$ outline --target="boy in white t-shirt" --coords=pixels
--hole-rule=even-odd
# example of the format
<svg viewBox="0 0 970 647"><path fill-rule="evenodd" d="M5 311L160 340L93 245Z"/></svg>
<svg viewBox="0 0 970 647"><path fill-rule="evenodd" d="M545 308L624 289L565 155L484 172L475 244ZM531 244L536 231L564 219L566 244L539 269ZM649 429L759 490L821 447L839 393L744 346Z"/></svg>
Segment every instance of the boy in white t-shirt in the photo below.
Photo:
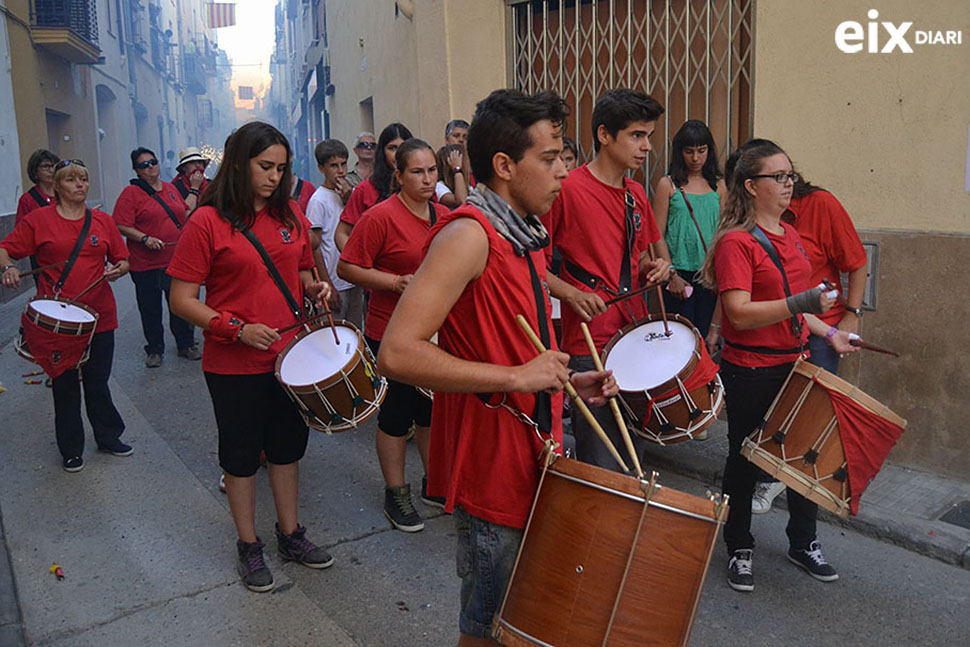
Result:
<svg viewBox="0 0 970 647"><path fill-rule="evenodd" d="M316 190L309 200L306 215L311 224L311 241L319 253L315 258L322 275L325 268L341 301L335 310L334 315L349 322L362 329L363 321L363 289L337 277L336 267L340 254L334 242L334 234L344 205L339 195L344 186L349 154L345 145L337 139L329 139L319 143L315 149L315 156L325 180ZM319 267L322 262L324 267Z"/></svg>

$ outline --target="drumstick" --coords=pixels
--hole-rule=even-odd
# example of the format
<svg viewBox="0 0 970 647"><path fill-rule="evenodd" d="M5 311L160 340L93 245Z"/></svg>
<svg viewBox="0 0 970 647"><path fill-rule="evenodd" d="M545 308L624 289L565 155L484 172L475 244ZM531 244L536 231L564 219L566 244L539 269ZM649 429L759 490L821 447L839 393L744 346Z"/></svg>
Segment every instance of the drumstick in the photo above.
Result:
<svg viewBox="0 0 970 647"><path fill-rule="evenodd" d="M665 336L669 337L671 334L667 319L662 289L659 282L656 287L658 299L665 331ZM647 248L651 261L655 261L655 255L653 249L652 243L647 245Z"/></svg>
<svg viewBox="0 0 970 647"><path fill-rule="evenodd" d="M21 278L32 275L37 274L42 272L65 264L66 260L60 262L52 264L25 272L21 273L20 276Z"/></svg>
<svg viewBox="0 0 970 647"><path fill-rule="evenodd" d="M895 357L899 357L899 353L864 341L857 335L853 333L850 333L849 338L849 344L864 350L869 350L889 355Z"/></svg>
<svg viewBox="0 0 970 647"><path fill-rule="evenodd" d="M327 316L326 313L320 313L303 319L295 323L282 328L276 329L277 333L281 334L303 326L316 320Z"/></svg>
<svg viewBox="0 0 970 647"><path fill-rule="evenodd" d="M106 278L107 274L103 274L103 275L83 290L77 295L73 298L68 301L66 305L72 305L78 301L81 297L95 287Z"/></svg>
<svg viewBox="0 0 970 647"><path fill-rule="evenodd" d="M604 305L609 306L635 296L653 288L662 286L668 282L664 280L659 282L650 284L606 301Z"/></svg>
<svg viewBox="0 0 970 647"><path fill-rule="evenodd" d="M176 245L178 241L173 241L175 242L167 242L163 243L163 246L167 247L168 246L172 246Z"/></svg>
<svg viewBox="0 0 970 647"><path fill-rule="evenodd" d="M332 331L336 346L340 346L340 342L328 303L324 299L323 303L325 315L327 318ZM315 282L320 282L319 274L316 267L312 267L312 274Z"/></svg>
<svg viewBox="0 0 970 647"><path fill-rule="evenodd" d="M615 397L610 397L609 403L628 453L636 471L638 478L643 478L644 474L634 447L633 442L621 413ZM585 322L581 322L580 326L588 346L596 368L599 371L603 371L604 367L589 330Z"/></svg>
<svg viewBox="0 0 970 647"><path fill-rule="evenodd" d="M594 417L571 383L567 381L564 388L587 421L594 430L624 472L630 471L598 422ZM515 317L518 323L539 353L545 352L547 350L542 342L535 333L525 318L520 314Z"/></svg>

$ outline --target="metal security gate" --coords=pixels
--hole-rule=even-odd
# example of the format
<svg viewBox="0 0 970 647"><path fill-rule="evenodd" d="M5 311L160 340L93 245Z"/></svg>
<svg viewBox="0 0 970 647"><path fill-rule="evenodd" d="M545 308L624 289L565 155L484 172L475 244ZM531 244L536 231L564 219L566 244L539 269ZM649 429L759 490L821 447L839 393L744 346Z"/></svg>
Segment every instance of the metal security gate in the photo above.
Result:
<svg viewBox="0 0 970 647"><path fill-rule="evenodd" d="M652 140L654 149L637 178L652 187L667 170L670 140L686 119L701 119L712 129L722 163L728 152L751 136L754 0L508 0L509 77L513 86L529 93L548 89L558 92L572 108L566 134L579 141L585 161L592 157L591 113L597 97L609 88L628 87L643 91L660 101L666 108Z"/></svg>

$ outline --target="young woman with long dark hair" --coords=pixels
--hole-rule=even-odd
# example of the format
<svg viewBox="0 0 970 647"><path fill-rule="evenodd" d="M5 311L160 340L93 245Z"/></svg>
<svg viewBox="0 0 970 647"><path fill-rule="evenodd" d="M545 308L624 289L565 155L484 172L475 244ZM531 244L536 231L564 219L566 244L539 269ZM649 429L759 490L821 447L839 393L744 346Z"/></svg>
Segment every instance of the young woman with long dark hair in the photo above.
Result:
<svg viewBox="0 0 970 647"><path fill-rule="evenodd" d="M313 259L308 223L291 197L290 147L286 137L271 125L253 121L236 130L225 143L225 159L185 229L168 270L172 278L171 309L204 330L203 369L215 413L219 439L219 461L224 472L228 498L237 533L238 573L249 590L266 591L273 588L273 578L263 559L263 544L255 532L254 476L260 464L260 451L265 452L277 515L276 534L279 556L315 569L332 565L334 558L305 538L306 529L297 522L298 461L303 457L309 436L305 422L274 376L275 357L295 334L276 331L299 321L282 289L275 283L254 244L242 233L249 229L266 251L296 304L301 304L305 293L319 302L329 297L330 285L312 280ZM206 302L199 300L199 287L206 284Z"/></svg>
<svg viewBox="0 0 970 647"><path fill-rule="evenodd" d="M790 202L795 176L789 158L777 144L767 141L742 150L735 168L720 223L700 273L703 284L719 293L725 347L722 355L721 372L728 403L729 449L723 480L724 493L731 497L731 510L723 533L729 555L729 584L738 591L751 591L754 587L752 564L754 538L751 532L751 499L758 469L740 454L742 442L758 426L807 343L809 332L820 335L840 354L856 350L848 342L848 333L829 327L816 316L831 308L835 300L812 283L811 268L795 229L781 219ZM817 505L789 488L788 558L818 580L831 582L839 577L834 568L826 562L816 537ZM790 287L791 296L786 295L783 276L755 234L758 227L777 254Z"/></svg>

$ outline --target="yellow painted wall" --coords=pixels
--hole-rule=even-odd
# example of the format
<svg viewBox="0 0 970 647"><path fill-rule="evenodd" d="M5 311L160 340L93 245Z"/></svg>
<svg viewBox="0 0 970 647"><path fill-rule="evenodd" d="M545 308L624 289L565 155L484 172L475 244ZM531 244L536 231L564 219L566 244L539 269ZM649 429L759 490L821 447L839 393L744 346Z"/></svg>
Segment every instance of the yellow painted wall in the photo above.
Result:
<svg viewBox="0 0 970 647"><path fill-rule="evenodd" d="M845 205L858 227L970 233L970 194L964 190L970 117L970 3L962 0L929 0L918 3L902 0L815 0L808 2L760 0L756 3L754 135L777 140L809 180L830 189ZM867 29L869 9L879 10L878 20L894 23L914 22L907 35L911 44L914 30L962 30L962 46L913 46L914 53L844 53L835 46L835 31L840 22L854 20ZM889 40L885 29L879 31L880 48Z"/></svg>

